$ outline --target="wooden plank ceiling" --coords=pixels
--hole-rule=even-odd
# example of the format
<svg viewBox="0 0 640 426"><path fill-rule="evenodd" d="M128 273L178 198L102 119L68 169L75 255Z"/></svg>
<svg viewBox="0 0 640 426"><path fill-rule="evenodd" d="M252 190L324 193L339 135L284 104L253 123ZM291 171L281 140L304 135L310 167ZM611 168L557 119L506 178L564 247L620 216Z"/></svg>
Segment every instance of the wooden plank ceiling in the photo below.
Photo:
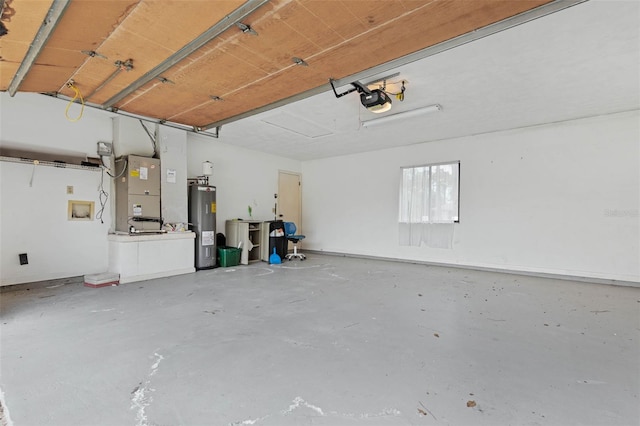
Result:
<svg viewBox="0 0 640 426"><path fill-rule="evenodd" d="M226 22L234 12L256 1L226 0L208 1L112 0L106 1L76 0L70 2L52 34L18 88L22 92L58 93L73 96L66 83L72 80L89 103L197 128L207 127L324 85L332 78L340 79L478 29L550 2L545 0L273 0L263 3L241 20L258 34L243 32L236 22ZM7 91L53 1L4 0L2 22L9 32L0 38L0 90ZM156 76L149 73L215 25L227 29ZM302 58L309 66L295 65L293 57ZM122 92L135 83L135 91Z"/></svg>

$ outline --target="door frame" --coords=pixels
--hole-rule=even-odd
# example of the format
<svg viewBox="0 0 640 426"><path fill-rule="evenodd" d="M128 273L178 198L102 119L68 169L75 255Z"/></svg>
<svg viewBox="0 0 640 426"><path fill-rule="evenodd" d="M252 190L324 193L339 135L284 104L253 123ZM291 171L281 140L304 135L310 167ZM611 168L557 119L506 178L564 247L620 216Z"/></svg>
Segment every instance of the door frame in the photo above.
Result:
<svg viewBox="0 0 640 426"><path fill-rule="evenodd" d="M281 177L283 175L290 175L297 176L299 184L298 187L298 205L296 206L297 210L298 220L295 221L296 225L299 230L302 229L302 192L301 188L302 184L302 175L298 172L294 172L286 170L278 170L278 206L278 210L280 210L280 200L283 188L282 186ZM280 211L276 212L276 216L278 219L287 220L283 217L279 217ZM291 221L291 218L288 219Z"/></svg>

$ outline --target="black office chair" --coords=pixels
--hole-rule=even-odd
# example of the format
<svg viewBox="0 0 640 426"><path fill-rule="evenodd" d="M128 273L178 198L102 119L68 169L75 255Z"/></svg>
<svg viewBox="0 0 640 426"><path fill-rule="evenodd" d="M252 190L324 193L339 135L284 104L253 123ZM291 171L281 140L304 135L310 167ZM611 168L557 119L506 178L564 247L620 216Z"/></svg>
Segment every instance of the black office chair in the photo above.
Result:
<svg viewBox="0 0 640 426"><path fill-rule="evenodd" d="M297 243L301 240L305 238L305 235L300 235L296 234L297 229L296 225L292 222L285 222L284 224L285 232L285 236L287 240L293 243L294 252L285 255L286 259L290 260L293 258L298 258L301 260L305 260L307 256L297 251Z"/></svg>

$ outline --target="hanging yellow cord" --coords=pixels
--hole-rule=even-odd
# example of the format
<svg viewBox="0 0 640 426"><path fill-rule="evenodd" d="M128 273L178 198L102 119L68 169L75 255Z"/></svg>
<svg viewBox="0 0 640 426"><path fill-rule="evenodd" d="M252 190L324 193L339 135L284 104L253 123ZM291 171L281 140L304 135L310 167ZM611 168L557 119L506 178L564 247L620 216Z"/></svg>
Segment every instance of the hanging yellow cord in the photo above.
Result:
<svg viewBox="0 0 640 426"><path fill-rule="evenodd" d="M73 90L75 94L73 98L70 101L65 110L65 115L68 121L75 122L81 119L84 109L84 100L80 91L72 81L66 85ZM80 97L81 107L80 114L75 118L70 118L68 114L70 106Z"/></svg>

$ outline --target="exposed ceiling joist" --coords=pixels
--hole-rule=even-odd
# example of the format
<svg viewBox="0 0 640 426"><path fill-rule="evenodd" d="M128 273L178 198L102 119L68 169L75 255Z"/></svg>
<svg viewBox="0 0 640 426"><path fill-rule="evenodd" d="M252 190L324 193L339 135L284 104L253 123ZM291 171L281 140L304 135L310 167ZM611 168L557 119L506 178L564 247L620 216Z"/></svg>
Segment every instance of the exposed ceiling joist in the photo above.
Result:
<svg viewBox="0 0 640 426"><path fill-rule="evenodd" d="M14 96L22 82L31 68L63 15L71 0L54 0L49 10L45 19L42 23L24 58L9 85L8 90L11 96Z"/></svg>
<svg viewBox="0 0 640 426"><path fill-rule="evenodd" d="M248 0L247 2L211 27L206 31L145 74L126 88L110 98L104 103L103 107L107 108L111 107L152 80L159 77L163 73L205 45L228 29L244 19L260 7L270 0Z"/></svg>

